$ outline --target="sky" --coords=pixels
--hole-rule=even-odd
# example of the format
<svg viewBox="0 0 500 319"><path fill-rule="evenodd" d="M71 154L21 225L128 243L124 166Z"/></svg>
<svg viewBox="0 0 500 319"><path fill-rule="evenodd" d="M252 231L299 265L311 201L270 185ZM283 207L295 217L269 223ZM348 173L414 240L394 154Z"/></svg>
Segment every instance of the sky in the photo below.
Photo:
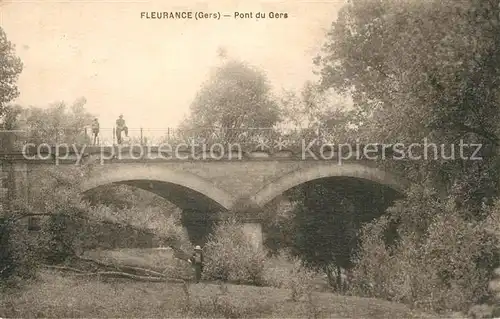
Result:
<svg viewBox="0 0 500 319"><path fill-rule="evenodd" d="M265 71L276 93L283 89L300 89L305 81L314 79L312 60L319 52L329 28L344 0L316 1L278 0L256 1L219 0L125 1L5 1L0 2L0 25L16 48L16 53L23 61L24 69L18 80L20 95L14 102L27 106L47 107L51 103L58 101L72 102L83 95L87 100L86 108L100 118L101 128L112 127L118 115L122 113L129 127L159 128L176 127L187 113L190 105L200 87L220 60L217 54L219 47L224 47L229 57L243 60ZM219 20L203 20L141 19L141 12L171 12L169 11L218 12L232 16ZM288 13L288 19L271 19L267 16L270 11ZM250 19L234 19L234 12L253 12L254 17ZM266 19L255 19L255 12L266 12Z"/></svg>

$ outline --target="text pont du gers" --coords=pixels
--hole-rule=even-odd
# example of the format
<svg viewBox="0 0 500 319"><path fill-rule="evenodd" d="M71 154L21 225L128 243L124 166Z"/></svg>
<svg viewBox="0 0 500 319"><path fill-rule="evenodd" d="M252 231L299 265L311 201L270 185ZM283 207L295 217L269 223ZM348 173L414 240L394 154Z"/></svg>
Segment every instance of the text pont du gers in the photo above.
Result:
<svg viewBox="0 0 500 319"><path fill-rule="evenodd" d="M263 19L267 18L274 19L285 19L289 18L287 13L277 12L267 12L269 13L263 12L235 12L234 14L234 18L237 19L250 19L254 18L259 19Z"/></svg>

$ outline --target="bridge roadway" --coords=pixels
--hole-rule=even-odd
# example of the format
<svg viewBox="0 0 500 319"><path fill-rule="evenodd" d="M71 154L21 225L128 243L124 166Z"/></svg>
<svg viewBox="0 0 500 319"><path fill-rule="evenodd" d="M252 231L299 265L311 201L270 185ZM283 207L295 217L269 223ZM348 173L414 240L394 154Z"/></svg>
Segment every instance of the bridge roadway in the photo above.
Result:
<svg viewBox="0 0 500 319"><path fill-rule="evenodd" d="M90 164L90 172L81 185L82 193L90 192L108 184L127 184L152 192L172 202L184 211L199 212L240 214L240 218L245 219L250 223L255 224L259 212L267 204L291 188L317 179L328 178L350 179L384 185L400 193L408 184L402 177L383 170L377 167L377 161L358 154L353 154L339 163L339 159L346 155L323 150L319 153L313 151L300 154L289 151L270 153L257 151L231 154L203 154L186 151L175 154L162 152L156 148L148 148L147 153L137 147L131 148L101 147L86 147L62 153L54 148L43 150L27 149L25 153L3 154L4 162L13 162L17 173L16 179L27 178L29 172L40 167L56 165L61 171L74 169L75 164ZM252 233L258 232L256 227Z"/></svg>

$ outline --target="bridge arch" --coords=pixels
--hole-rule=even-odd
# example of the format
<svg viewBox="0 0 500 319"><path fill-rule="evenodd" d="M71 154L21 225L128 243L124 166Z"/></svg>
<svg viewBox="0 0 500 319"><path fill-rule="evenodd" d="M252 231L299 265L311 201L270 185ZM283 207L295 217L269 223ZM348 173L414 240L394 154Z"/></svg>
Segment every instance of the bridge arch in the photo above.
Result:
<svg viewBox="0 0 500 319"><path fill-rule="evenodd" d="M304 183L322 178L335 177L349 177L367 180L389 187L398 192L402 192L408 185L407 181L394 175L380 169L368 166L357 164L347 164L339 165L325 163L325 165L321 165L298 169L276 180L269 183L262 188L251 198L251 202L258 207L263 207L275 198L290 189Z"/></svg>
<svg viewBox="0 0 500 319"><path fill-rule="evenodd" d="M212 183L200 177L188 172L184 172L174 171L165 167L161 167L149 165L136 165L127 163L122 165L110 165L100 166L92 172L90 177L82 184L81 191L84 193L103 185L115 183L116 184L124 184L135 181L145 181L143 180L172 184L190 189L212 200L229 211L233 206L235 200L232 195L217 187Z"/></svg>

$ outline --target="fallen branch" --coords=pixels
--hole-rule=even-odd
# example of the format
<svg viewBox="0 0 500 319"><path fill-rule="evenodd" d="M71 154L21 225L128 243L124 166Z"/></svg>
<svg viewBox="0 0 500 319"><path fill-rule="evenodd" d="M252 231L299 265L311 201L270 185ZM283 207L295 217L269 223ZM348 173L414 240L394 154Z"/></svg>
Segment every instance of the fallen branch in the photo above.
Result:
<svg viewBox="0 0 500 319"><path fill-rule="evenodd" d="M141 267L123 266L118 266L122 269L127 269L139 272L143 272L150 275L159 276L163 276L165 275L161 273L150 269L140 268Z"/></svg>
<svg viewBox="0 0 500 319"><path fill-rule="evenodd" d="M63 270L72 271L80 273L84 273L84 271L71 267L64 266L48 265L41 265L44 267L50 269Z"/></svg>
<svg viewBox="0 0 500 319"><path fill-rule="evenodd" d="M181 279L168 277L162 276L164 277L141 276L122 272L115 272L109 271L111 272L105 272L83 273L79 273L74 276L101 276L120 277L124 277L130 279L141 281L150 282L166 282L185 283L189 279Z"/></svg>
<svg viewBox="0 0 500 319"><path fill-rule="evenodd" d="M140 281L153 282L165 282L170 281L179 282L183 282L183 280L163 277L157 277L143 276L135 275L123 272L116 272L110 271L108 272L102 272L80 273L74 275L76 276L102 276L119 277L123 277Z"/></svg>
<svg viewBox="0 0 500 319"><path fill-rule="evenodd" d="M86 272L75 268L64 266L47 266L54 269L66 270L73 271L79 273L76 275L87 276L97 275L108 276L113 276L124 277L141 281L164 282L176 282L180 283L191 280L188 278L176 278L168 277L161 273L153 270L138 267L126 266L121 266L86 257L77 256L78 259L87 262L91 262L103 267L116 269L117 271ZM136 272L142 272L148 275L147 276L139 275L126 272L128 270Z"/></svg>
<svg viewBox="0 0 500 319"><path fill-rule="evenodd" d="M130 279L141 281L150 282L169 282L184 283L190 279L184 278L179 279L175 278L167 277L163 275L157 276L141 276L128 273L124 272L113 271L95 272L86 272L82 270L71 267L64 266L46 265L42 265L49 269L53 269L67 271L71 271L76 272L75 276L99 276L120 277L124 277Z"/></svg>
<svg viewBox="0 0 500 319"><path fill-rule="evenodd" d="M101 266L113 268L123 271L129 270L137 272L141 272L156 276L165 276L161 273L153 270L137 267L121 265L117 265L112 263L108 263L90 258L86 257L78 256L79 260L86 261L95 263Z"/></svg>

